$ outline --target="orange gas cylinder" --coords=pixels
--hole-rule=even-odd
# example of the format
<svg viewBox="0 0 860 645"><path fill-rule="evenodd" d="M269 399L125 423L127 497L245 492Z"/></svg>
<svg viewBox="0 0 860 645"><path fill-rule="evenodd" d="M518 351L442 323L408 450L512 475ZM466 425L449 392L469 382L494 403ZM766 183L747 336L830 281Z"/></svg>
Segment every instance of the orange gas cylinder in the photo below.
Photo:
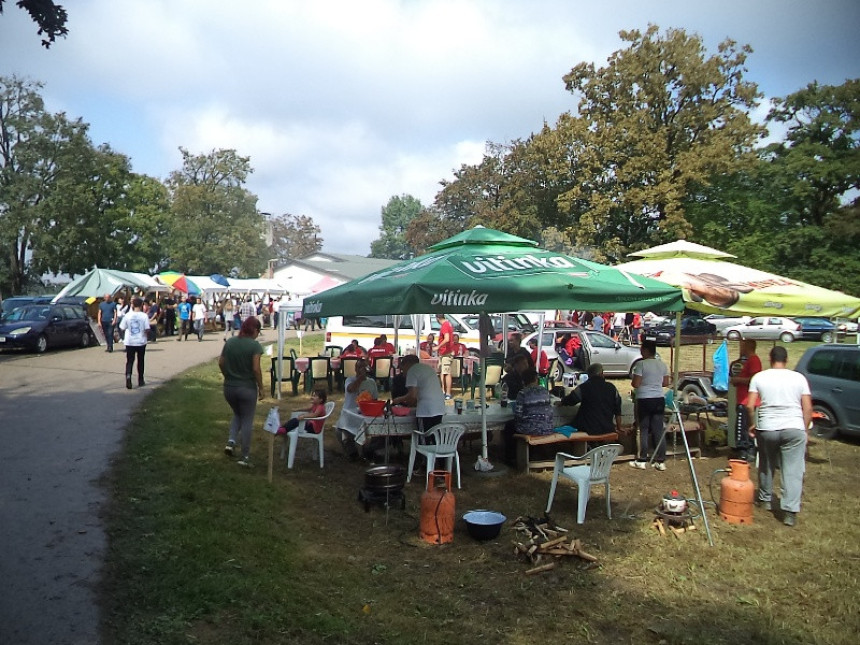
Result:
<svg viewBox="0 0 860 645"><path fill-rule="evenodd" d="M755 487L749 476L749 463L744 460L729 460L730 474L721 481L721 495L719 507L719 513L722 518L730 523L739 524L753 524L753 504Z"/></svg>
<svg viewBox="0 0 860 645"><path fill-rule="evenodd" d="M451 473L447 471L435 470L429 473L427 489L422 495L419 535L422 540L432 544L440 544L453 542L455 518L455 497L451 489Z"/></svg>

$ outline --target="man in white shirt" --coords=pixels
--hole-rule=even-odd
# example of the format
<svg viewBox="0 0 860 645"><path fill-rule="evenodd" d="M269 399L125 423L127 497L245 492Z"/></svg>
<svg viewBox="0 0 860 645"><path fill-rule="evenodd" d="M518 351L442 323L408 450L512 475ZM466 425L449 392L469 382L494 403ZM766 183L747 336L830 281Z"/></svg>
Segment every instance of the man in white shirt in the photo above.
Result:
<svg viewBox="0 0 860 645"><path fill-rule="evenodd" d="M202 343L203 337L207 310L202 298L198 297L192 308L192 322L196 333L198 337L198 341Z"/></svg>
<svg viewBox="0 0 860 645"><path fill-rule="evenodd" d="M446 411L444 393L439 379L434 369L428 365L420 362L418 356L411 354L401 357L399 364L400 369L406 376L407 394L390 400L393 405L399 403L412 407L416 407L416 417L420 431L426 431L440 423Z"/></svg>
<svg viewBox="0 0 860 645"><path fill-rule="evenodd" d="M805 463L805 451L807 440L807 431L812 421L812 401L808 382L802 374L787 369L787 352L784 347L776 346L769 351L771 368L755 374L750 381L747 408L751 420L757 417L757 422L749 425L749 436L757 440L759 459L758 474L759 483L757 505L771 505L774 470L779 466L783 490L780 502L784 525L792 527L796 525L796 516L800 509Z"/></svg>
<svg viewBox="0 0 860 645"><path fill-rule="evenodd" d="M354 363L355 374L347 379L344 385L345 391L341 414L336 426L338 434L345 452L350 459L356 458L358 454L355 442L355 435L360 432L363 420L345 413L347 411L359 414L357 399L362 392L368 392L374 400L378 398L378 388L376 383L368 374L368 361L364 358L358 358Z"/></svg>

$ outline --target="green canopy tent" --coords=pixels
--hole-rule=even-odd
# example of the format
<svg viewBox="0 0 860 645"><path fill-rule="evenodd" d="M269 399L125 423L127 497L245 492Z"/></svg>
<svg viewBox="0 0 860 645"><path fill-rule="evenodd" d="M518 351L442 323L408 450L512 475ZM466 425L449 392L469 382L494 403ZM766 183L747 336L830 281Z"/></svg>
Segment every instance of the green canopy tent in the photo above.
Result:
<svg viewBox="0 0 860 645"><path fill-rule="evenodd" d="M538 310L565 308L599 311L623 311L646 310L679 311L683 309L681 294L677 288L646 278L634 277L607 266L539 248L536 242L488 228L476 227L432 246L430 253L392 266L315 295L306 297L303 306L303 317L326 317L338 315L351 315L437 313L501 313L520 310ZM483 457L487 457L486 427L481 441Z"/></svg>
<svg viewBox="0 0 860 645"><path fill-rule="evenodd" d="M71 282L62 289L55 299L70 296L76 296L98 298L107 293L113 295L124 288L138 289L143 293L158 291L167 292L169 288L147 274L96 268Z"/></svg>

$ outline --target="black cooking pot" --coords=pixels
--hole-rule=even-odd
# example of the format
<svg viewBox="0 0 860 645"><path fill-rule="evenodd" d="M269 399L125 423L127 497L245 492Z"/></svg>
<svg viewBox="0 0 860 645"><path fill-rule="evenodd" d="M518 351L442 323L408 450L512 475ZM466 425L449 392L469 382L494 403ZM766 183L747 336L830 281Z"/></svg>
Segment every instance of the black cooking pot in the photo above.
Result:
<svg viewBox="0 0 860 645"><path fill-rule="evenodd" d="M406 468L399 465L384 465L370 468L365 473L365 488L371 491L393 491L402 489L406 482Z"/></svg>

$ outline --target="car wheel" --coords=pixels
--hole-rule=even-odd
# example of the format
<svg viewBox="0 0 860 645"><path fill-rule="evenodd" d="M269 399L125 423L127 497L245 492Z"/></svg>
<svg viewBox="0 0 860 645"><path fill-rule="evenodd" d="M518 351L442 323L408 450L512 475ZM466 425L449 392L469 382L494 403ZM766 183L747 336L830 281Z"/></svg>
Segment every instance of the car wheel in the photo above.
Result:
<svg viewBox="0 0 860 645"><path fill-rule="evenodd" d="M85 331L81 333L80 344L80 348L88 348L91 344L91 337L89 331Z"/></svg>
<svg viewBox="0 0 860 645"><path fill-rule="evenodd" d="M828 406L818 403L813 403L813 427L812 432L815 437L826 439L832 439L836 437L838 433L838 420L834 412Z"/></svg>
<svg viewBox="0 0 860 645"><path fill-rule="evenodd" d="M564 367L560 361L556 361L556 362L553 368L553 373L550 375L554 383L561 384L563 379Z"/></svg>
<svg viewBox="0 0 860 645"><path fill-rule="evenodd" d="M35 346L35 351L40 354L45 352L48 344L46 336L42 333L37 339Z"/></svg>
<svg viewBox="0 0 860 645"><path fill-rule="evenodd" d="M726 334L726 338L729 340L736 341L741 339L741 334L737 331L730 331Z"/></svg>
<svg viewBox="0 0 860 645"><path fill-rule="evenodd" d="M794 336L792 333L788 332L782 332L779 337L781 342L786 343L790 343L794 341Z"/></svg>
<svg viewBox="0 0 860 645"><path fill-rule="evenodd" d="M833 334L830 332L824 332L821 336L821 341L824 343L832 343L833 341Z"/></svg>

